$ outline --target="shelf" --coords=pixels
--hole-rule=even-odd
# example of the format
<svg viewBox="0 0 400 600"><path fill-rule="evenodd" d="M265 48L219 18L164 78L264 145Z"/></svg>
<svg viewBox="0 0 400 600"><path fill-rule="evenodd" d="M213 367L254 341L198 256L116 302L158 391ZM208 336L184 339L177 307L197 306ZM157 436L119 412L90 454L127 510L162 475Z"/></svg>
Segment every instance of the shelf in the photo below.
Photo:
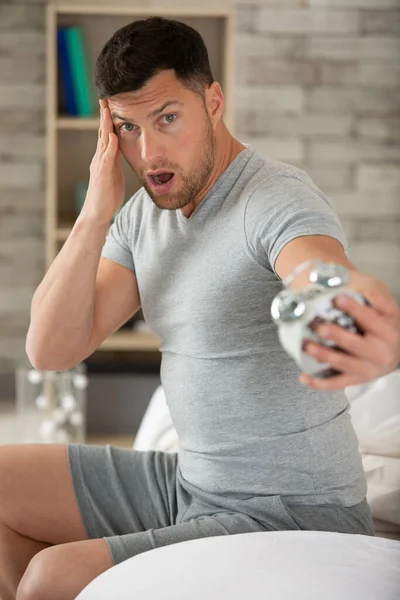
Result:
<svg viewBox="0 0 400 600"><path fill-rule="evenodd" d="M132 449L135 439L135 435L121 434L88 434L86 437L85 444L90 445L97 445L104 446L108 444L115 447L126 448Z"/></svg>
<svg viewBox="0 0 400 600"><path fill-rule="evenodd" d="M159 350L159 339L153 333L129 331L119 331L114 334L105 340L101 346L96 350L128 350L151 351L155 351Z"/></svg>

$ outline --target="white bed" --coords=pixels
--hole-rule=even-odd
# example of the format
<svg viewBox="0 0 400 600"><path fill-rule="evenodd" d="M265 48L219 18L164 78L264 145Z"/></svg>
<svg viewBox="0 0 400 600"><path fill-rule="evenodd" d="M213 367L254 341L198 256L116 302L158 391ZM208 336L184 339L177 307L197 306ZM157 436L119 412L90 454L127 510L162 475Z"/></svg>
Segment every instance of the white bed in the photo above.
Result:
<svg viewBox="0 0 400 600"><path fill-rule="evenodd" d="M294 531L259 532L199 539L160 548L140 554L116 566L99 576L80 593L76 600L293 600L400 600L400 542L381 538L326 532Z"/></svg>

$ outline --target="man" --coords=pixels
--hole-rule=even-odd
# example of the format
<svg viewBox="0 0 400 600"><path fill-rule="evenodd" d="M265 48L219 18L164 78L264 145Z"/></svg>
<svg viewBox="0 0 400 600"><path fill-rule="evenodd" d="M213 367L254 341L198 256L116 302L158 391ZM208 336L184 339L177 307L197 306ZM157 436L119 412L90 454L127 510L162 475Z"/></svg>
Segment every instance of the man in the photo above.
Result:
<svg viewBox="0 0 400 600"><path fill-rule="evenodd" d="M95 71L101 109L101 122L97 149L90 168L90 182L85 204L66 243L34 294L26 350L34 366L44 370L67 370L83 360L141 307L145 317L160 339L162 355L161 379L180 442L180 455L85 446L4 446L0 454L0 594L3 599L18 598L71 599L101 572L130 557L153 548L205 536L286 529L314 529L373 535L363 470L343 388L348 385L368 381L394 369L399 358L399 309L384 284L358 271L347 259L345 236L331 204L302 170L270 159L232 137L223 121L224 98L219 84L213 80L204 43L194 30L174 21L155 18L131 24L117 32L101 51ZM280 347L270 312L271 301L281 287L281 279L309 257L342 264L352 271L353 287L366 295L373 306L367 308L349 300L346 309L366 332L363 337L329 325L328 335L348 354L309 344L308 350L343 373L325 381L298 380L298 368ZM121 210L109 232L109 223L125 197L121 153L144 185Z"/></svg>

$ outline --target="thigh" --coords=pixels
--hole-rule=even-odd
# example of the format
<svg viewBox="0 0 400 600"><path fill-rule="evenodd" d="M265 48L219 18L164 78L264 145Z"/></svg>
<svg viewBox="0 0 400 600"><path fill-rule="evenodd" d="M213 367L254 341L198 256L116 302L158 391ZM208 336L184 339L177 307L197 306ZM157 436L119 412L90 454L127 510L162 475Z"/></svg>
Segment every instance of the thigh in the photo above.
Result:
<svg viewBox="0 0 400 600"><path fill-rule="evenodd" d="M149 529L167 527L175 522L177 510L176 487L176 475L177 455L173 453L116 448L111 446L90 446L79 444L73 444L68 446L69 454L69 462L77 500L89 539L143 532Z"/></svg>
<svg viewBox="0 0 400 600"><path fill-rule="evenodd" d="M152 529L144 532L127 535L104 538L108 545L114 566L136 555L159 547L200 538L254 532L265 531L265 527L259 522L245 514L229 512L220 512L210 516L200 516L184 522L157 530Z"/></svg>
<svg viewBox="0 0 400 600"><path fill-rule="evenodd" d="M26 537L49 544L60 544L88 539L76 500L68 464L66 445L24 444L22 445L0 445L0 518L9 528Z"/></svg>
<svg viewBox="0 0 400 600"><path fill-rule="evenodd" d="M366 499L353 506L347 507L332 504L320 505L286 505L287 510L294 520L302 530L330 531L340 533L357 534L375 536L374 527L370 509Z"/></svg>

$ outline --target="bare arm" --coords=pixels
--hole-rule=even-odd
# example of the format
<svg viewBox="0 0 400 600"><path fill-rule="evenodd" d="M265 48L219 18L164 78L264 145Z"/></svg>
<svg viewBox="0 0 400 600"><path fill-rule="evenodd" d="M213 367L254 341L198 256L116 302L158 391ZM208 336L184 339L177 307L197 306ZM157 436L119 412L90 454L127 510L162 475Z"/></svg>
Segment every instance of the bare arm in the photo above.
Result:
<svg viewBox="0 0 400 600"><path fill-rule="evenodd" d="M31 322L27 337L26 350L32 365L41 370L65 370L71 368L86 358L110 335L139 310L140 306L139 295L135 275L129 270L109 260L100 258L105 234L101 227L97 230L85 223L77 222L67 241L48 271L33 297L31 311Z"/></svg>
<svg viewBox="0 0 400 600"><path fill-rule="evenodd" d="M26 343L26 351L32 364L42 370L65 370L76 364L90 353L94 339L105 337L126 320L139 308L139 302L135 275L126 269L109 261L99 261L111 219L123 201L125 185L120 159L117 136L113 132L113 126L108 107L102 100L101 120L97 148L90 167L90 178L88 191L82 211L62 249L56 257L34 295L31 307L31 320ZM99 337L93 333L98 324ZM111 317L111 311L116 311Z"/></svg>
<svg viewBox="0 0 400 600"><path fill-rule="evenodd" d="M63 370L73 359L80 347L87 345L92 333L94 310L94 290L99 261L107 230L103 227L93 227L90 222L78 220L63 247L53 262L35 293L31 305L31 320L26 342L26 352L32 364L37 368L43 370Z"/></svg>

